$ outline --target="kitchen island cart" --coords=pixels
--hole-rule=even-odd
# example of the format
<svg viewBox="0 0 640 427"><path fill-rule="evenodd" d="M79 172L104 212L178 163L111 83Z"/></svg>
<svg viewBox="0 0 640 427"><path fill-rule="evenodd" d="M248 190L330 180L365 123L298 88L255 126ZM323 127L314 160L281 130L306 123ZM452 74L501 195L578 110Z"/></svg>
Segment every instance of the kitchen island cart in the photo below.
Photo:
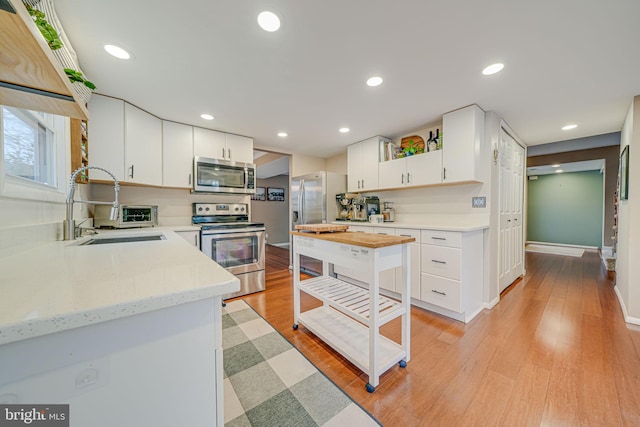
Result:
<svg viewBox="0 0 640 427"><path fill-rule="evenodd" d="M397 363L404 368L410 357L410 306L409 245L415 239L411 237L348 232L314 234L301 232L290 232L293 236L294 300L294 330L301 324L332 347L370 377L366 387L372 393L379 384L379 376ZM403 290L400 301L380 295L379 272L402 266ZM309 279L300 280L300 255L322 260L323 275ZM362 286L346 282L335 277L334 265L343 266L362 271L368 282ZM401 316L401 342L397 343L380 334L379 327ZM323 306L302 312L300 301L302 292L322 301Z"/></svg>

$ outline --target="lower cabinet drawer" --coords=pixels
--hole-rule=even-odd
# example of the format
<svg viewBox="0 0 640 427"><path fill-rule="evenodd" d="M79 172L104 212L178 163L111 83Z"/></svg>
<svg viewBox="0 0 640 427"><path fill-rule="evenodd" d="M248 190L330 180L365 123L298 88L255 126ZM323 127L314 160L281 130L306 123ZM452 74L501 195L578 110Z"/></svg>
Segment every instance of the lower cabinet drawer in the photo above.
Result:
<svg viewBox="0 0 640 427"><path fill-rule="evenodd" d="M452 280L438 276L422 273L421 278L421 299L426 302L454 311L460 313L462 312L462 308L460 282L456 280Z"/></svg>
<svg viewBox="0 0 640 427"><path fill-rule="evenodd" d="M421 271L424 273L432 274L456 280L460 280L461 257L461 249L423 244L421 247Z"/></svg>

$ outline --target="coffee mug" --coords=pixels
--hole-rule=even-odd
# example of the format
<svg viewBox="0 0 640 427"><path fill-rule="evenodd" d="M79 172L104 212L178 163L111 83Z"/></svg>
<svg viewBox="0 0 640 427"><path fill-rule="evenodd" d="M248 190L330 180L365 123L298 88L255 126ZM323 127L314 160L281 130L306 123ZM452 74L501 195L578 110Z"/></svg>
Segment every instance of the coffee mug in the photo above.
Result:
<svg viewBox="0 0 640 427"><path fill-rule="evenodd" d="M380 214L374 214L369 216L369 222L372 223L383 223L384 221L384 216Z"/></svg>

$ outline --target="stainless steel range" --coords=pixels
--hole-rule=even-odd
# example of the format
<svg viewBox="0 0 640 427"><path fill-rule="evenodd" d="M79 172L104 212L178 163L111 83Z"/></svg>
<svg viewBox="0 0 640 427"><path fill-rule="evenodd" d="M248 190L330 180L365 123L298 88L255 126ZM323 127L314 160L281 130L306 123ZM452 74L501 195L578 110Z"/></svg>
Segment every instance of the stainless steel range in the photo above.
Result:
<svg viewBox="0 0 640 427"><path fill-rule="evenodd" d="M265 290L265 227L263 223L249 223L248 204L226 204L194 203L192 221L194 225L199 225L201 229L201 250L219 264L240 279L240 292L224 295L223 300L260 291Z"/></svg>

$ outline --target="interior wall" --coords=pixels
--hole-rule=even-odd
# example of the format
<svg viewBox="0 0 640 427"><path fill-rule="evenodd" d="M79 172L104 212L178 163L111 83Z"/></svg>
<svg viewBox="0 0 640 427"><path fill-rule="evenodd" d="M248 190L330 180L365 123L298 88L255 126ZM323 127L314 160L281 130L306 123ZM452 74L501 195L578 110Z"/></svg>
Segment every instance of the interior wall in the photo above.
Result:
<svg viewBox="0 0 640 427"><path fill-rule="evenodd" d="M290 176L294 177L302 175L309 173L320 171L325 171L327 166L326 159L317 157L298 154L292 154L291 161Z"/></svg>
<svg viewBox="0 0 640 427"><path fill-rule="evenodd" d="M193 194L187 189L175 189L120 185L119 203L126 204L158 205L158 217L159 225L173 226L178 225L190 225L193 213L192 203L250 203L250 196L244 195L225 195ZM90 184L92 200L101 201L113 201L113 186L106 184Z"/></svg>
<svg viewBox="0 0 640 427"><path fill-rule="evenodd" d="M265 187L265 191L269 187L277 187L285 189L285 201L260 201L252 200L250 209L251 213L252 221L265 223L267 235L268 233L267 244L281 244L289 242L289 221L288 217L289 213L289 176L285 175L280 175L265 179L257 179L257 187Z"/></svg>
<svg viewBox="0 0 640 427"><path fill-rule="evenodd" d="M557 153L537 156L527 157L527 167L600 159L605 159L604 192L605 190L604 217L604 233L603 246L613 246L614 203L614 194L616 190L618 169L620 150L620 145ZM612 138L620 138L620 133L601 135L602 139L608 143ZM594 140L598 138L594 137L590 138Z"/></svg>
<svg viewBox="0 0 640 427"><path fill-rule="evenodd" d="M620 200L618 212L618 242L616 266L616 290L622 306L626 321L632 323L640 325L640 270L640 229L638 221L640 215L640 165L640 96L636 96L630 107L623 126L621 139L620 154L625 147L629 145L629 181L628 185L629 193L628 200Z"/></svg>
<svg viewBox="0 0 640 427"><path fill-rule="evenodd" d="M598 171L586 171L582 172L539 175L536 180L528 180L528 197L527 240L531 241L572 245L602 247L603 201L603 175Z"/></svg>
<svg viewBox="0 0 640 427"><path fill-rule="evenodd" d="M334 156L326 159L326 171L336 173L343 174L347 175L347 151L345 150L344 152Z"/></svg>

